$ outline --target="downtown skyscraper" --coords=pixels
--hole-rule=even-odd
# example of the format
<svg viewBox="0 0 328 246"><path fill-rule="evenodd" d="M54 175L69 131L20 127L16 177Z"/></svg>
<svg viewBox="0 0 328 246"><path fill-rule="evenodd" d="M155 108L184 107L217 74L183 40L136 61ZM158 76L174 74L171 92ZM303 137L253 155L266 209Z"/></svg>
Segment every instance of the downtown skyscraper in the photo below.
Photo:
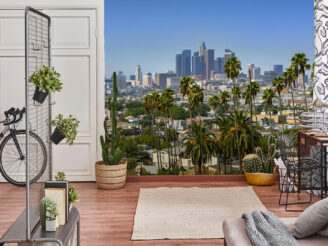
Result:
<svg viewBox="0 0 328 246"><path fill-rule="evenodd" d="M176 57L176 75L180 77L185 76L190 76L191 74L191 50L183 50L181 54L177 54Z"/></svg>

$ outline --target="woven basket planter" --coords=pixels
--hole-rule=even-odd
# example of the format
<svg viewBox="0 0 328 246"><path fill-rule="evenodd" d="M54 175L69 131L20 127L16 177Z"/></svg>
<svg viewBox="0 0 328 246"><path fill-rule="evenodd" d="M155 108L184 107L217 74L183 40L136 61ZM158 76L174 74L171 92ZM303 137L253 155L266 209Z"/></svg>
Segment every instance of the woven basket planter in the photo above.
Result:
<svg viewBox="0 0 328 246"><path fill-rule="evenodd" d="M268 173L252 173L244 172L244 174L248 183L248 184L258 186L269 186L274 184L277 178L277 168L275 165L274 171L272 174Z"/></svg>
<svg viewBox="0 0 328 246"><path fill-rule="evenodd" d="M103 161L99 161L95 163L95 169L96 181L98 188L103 189L117 189L122 188L125 184L126 180L127 168L127 161L123 161L118 165L109 165L111 166L104 165Z"/></svg>

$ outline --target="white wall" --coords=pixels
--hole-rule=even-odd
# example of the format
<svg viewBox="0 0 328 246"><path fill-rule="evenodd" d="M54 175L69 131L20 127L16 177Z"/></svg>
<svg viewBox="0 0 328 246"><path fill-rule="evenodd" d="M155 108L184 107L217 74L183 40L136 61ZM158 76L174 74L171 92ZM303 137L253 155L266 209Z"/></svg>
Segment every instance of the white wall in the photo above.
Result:
<svg viewBox="0 0 328 246"><path fill-rule="evenodd" d="M53 147L53 166L54 174L58 171L65 171L69 180L80 180L85 181L94 180L94 162L101 159L99 137L102 133L104 113L104 5L103 0L1 0L0 5L0 113L12 106L20 107L24 105L24 10L27 5L39 9L52 17L51 41L52 47L52 64L62 76L63 84L63 91L54 95L56 103L53 107L53 116L59 113L75 115L81 121L75 145L71 146L63 143Z"/></svg>

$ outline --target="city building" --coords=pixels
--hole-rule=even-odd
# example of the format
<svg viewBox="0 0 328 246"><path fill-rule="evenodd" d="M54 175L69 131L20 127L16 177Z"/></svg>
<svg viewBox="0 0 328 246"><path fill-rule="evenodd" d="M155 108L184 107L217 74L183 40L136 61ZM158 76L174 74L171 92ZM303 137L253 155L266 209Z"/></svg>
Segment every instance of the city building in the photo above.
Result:
<svg viewBox="0 0 328 246"><path fill-rule="evenodd" d="M152 76L151 72L150 74L149 72L148 74L143 76L143 87L146 88L152 88L153 81Z"/></svg>
<svg viewBox="0 0 328 246"><path fill-rule="evenodd" d="M130 75L129 79L132 81L135 81L136 80L136 76L134 75Z"/></svg>
<svg viewBox="0 0 328 246"><path fill-rule="evenodd" d="M117 85L118 89L126 89L126 77L123 73L122 71L118 71L117 76Z"/></svg>
<svg viewBox="0 0 328 246"><path fill-rule="evenodd" d="M264 79L263 79L265 83L271 83L275 76L276 76L276 72L271 70L267 71L264 71Z"/></svg>
<svg viewBox="0 0 328 246"><path fill-rule="evenodd" d="M255 69L255 64L248 64L247 67L247 75L249 70L250 70L252 74L254 67Z"/></svg>
<svg viewBox="0 0 328 246"><path fill-rule="evenodd" d="M165 73L156 73L155 78L155 83L159 88L164 89L167 87L167 78L174 77L179 77L181 76L177 76L177 74L171 71L169 71Z"/></svg>
<svg viewBox="0 0 328 246"><path fill-rule="evenodd" d="M201 66L199 52L194 52L194 54L192 58L192 75L200 75L201 73Z"/></svg>
<svg viewBox="0 0 328 246"><path fill-rule="evenodd" d="M260 80L261 78L261 68L259 67L254 67L254 68L252 72L252 79L255 80Z"/></svg>
<svg viewBox="0 0 328 246"><path fill-rule="evenodd" d="M206 48L205 43L204 41L200 42L199 53L199 55L200 57L204 55L204 51Z"/></svg>
<svg viewBox="0 0 328 246"><path fill-rule="evenodd" d="M214 64L214 71L218 73L219 74L223 74L225 73L224 64L224 57L219 57L215 59Z"/></svg>
<svg viewBox="0 0 328 246"><path fill-rule="evenodd" d="M278 76L282 76L283 70L283 65L273 65L273 71L275 71L277 77Z"/></svg>
<svg viewBox="0 0 328 246"><path fill-rule="evenodd" d="M214 70L214 49L206 49L205 51L204 49L204 54L203 58L205 69L204 73L202 74L203 78L203 79L210 80L211 78L211 71Z"/></svg>
<svg viewBox="0 0 328 246"><path fill-rule="evenodd" d="M224 65L230 57L235 56L235 52L233 52L229 49L225 49L224 54Z"/></svg>
<svg viewBox="0 0 328 246"><path fill-rule="evenodd" d="M180 77L168 77L167 80L167 88L169 88L175 90L179 90L180 82Z"/></svg>
<svg viewBox="0 0 328 246"><path fill-rule="evenodd" d="M141 67L142 66L138 65L136 70L135 81L136 79L136 84L138 85L142 85L142 79L143 81Z"/></svg>
<svg viewBox="0 0 328 246"><path fill-rule="evenodd" d="M176 57L176 72L177 76L182 76L182 54L177 54Z"/></svg>
<svg viewBox="0 0 328 246"><path fill-rule="evenodd" d="M191 74L191 50L183 50L182 53L182 76L190 76Z"/></svg>

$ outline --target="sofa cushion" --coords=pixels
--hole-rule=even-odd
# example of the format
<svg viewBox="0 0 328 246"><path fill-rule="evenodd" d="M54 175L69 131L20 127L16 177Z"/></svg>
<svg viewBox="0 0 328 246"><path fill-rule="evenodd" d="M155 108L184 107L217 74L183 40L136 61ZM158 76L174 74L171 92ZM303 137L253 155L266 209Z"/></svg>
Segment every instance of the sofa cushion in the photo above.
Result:
<svg viewBox="0 0 328 246"><path fill-rule="evenodd" d="M319 235L328 237L328 223L325 227L318 232Z"/></svg>
<svg viewBox="0 0 328 246"><path fill-rule="evenodd" d="M292 233L293 236L297 238L305 238L319 232L322 229L327 225L328 221L328 216L327 218L328 210L328 198L327 198L313 204L304 210L299 216L293 226Z"/></svg>
<svg viewBox="0 0 328 246"><path fill-rule="evenodd" d="M223 230L227 246L252 246L252 244L248 237L246 230L246 224L244 219L240 218L241 219L226 219L223 223ZM300 246L328 246L328 237L318 235L314 235L304 239L298 239L297 241ZM292 225L297 218L281 218L281 222L285 223L288 228L292 229Z"/></svg>

